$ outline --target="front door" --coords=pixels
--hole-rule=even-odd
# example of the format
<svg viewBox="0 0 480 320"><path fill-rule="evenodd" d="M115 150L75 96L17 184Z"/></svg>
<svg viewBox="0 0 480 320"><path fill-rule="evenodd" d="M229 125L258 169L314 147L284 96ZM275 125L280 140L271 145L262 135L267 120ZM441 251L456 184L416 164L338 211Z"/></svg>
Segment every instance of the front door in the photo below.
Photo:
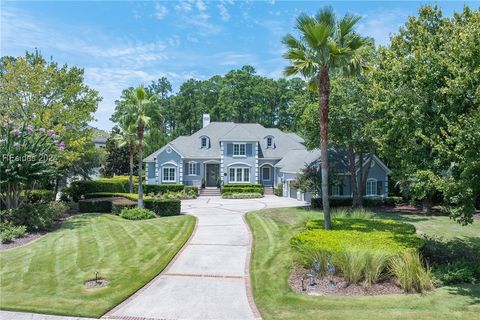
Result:
<svg viewBox="0 0 480 320"><path fill-rule="evenodd" d="M206 186L211 187L216 187L217 185L217 181L219 177L219 164L206 164Z"/></svg>
<svg viewBox="0 0 480 320"><path fill-rule="evenodd" d="M262 184L265 186L269 186L267 187L273 186L273 174L272 169L270 166L266 165L261 168L261 169Z"/></svg>

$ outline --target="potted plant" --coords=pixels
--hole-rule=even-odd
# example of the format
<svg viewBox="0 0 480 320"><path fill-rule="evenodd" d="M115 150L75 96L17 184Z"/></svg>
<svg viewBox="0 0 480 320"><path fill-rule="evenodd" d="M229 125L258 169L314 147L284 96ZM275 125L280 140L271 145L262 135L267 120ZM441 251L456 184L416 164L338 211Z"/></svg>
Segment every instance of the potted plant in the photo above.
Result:
<svg viewBox="0 0 480 320"><path fill-rule="evenodd" d="M222 181L221 177L218 177L217 180L217 188L220 188L221 186Z"/></svg>
<svg viewBox="0 0 480 320"><path fill-rule="evenodd" d="M201 179L201 187L202 189L205 188L205 179L203 176Z"/></svg>

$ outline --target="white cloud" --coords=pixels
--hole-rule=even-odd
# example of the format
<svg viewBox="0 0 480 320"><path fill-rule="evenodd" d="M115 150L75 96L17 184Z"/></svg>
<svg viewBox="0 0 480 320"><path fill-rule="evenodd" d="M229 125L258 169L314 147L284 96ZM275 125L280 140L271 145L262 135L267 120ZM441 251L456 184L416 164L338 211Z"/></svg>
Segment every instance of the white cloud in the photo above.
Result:
<svg viewBox="0 0 480 320"><path fill-rule="evenodd" d="M192 7L191 3L186 1L181 1L174 7L176 11L183 12L187 12L191 11Z"/></svg>
<svg viewBox="0 0 480 320"><path fill-rule="evenodd" d="M390 35L397 32L400 26L404 24L405 21L408 16L408 13L401 10L390 11L382 10L380 11L375 11L368 15L363 17L358 24L357 31L364 36L374 37L376 45L385 45L389 43L389 39Z"/></svg>
<svg viewBox="0 0 480 320"><path fill-rule="evenodd" d="M218 7L220 14L221 19L224 21L228 21L230 19L230 15L226 7L223 3L221 3L216 7Z"/></svg>
<svg viewBox="0 0 480 320"><path fill-rule="evenodd" d="M205 11L207 8L205 2L201 0L199 0L196 2L196 6L199 11Z"/></svg>
<svg viewBox="0 0 480 320"><path fill-rule="evenodd" d="M157 19L161 20L167 15L168 11L166 7L165 6L158 3L156 3L154 7L154 15Z"/></svg>

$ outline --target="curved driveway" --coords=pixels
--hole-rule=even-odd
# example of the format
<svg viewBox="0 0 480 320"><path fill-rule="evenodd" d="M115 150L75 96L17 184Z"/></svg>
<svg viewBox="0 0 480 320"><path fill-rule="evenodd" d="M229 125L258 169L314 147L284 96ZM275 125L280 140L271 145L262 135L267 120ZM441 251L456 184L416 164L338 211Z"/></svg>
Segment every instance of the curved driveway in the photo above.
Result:
<svg viewBox="0 0 480 320"><path fill-rule="evenodd" d="M182 201L182 212L197 216L197 224L193 234L189 241L170 264L162 273L134 295L108 313L103 318L136 320L145 319L200 319L204 320L215 319L260 319L251 295L249 273L249 264L251 245L251 235L244 219L244 213L265 208L301 206L306 204L293 199L268 196L261 199L228 200L217 197L203 197L193 200Z"/></svg>

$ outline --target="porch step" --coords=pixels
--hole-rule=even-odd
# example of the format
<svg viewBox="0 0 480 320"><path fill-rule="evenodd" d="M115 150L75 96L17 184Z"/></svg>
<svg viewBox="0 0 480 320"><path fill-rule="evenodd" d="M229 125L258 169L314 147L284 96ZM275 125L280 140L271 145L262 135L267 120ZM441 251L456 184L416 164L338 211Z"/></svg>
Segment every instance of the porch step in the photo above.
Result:
<svg viewBox="0 0 480 320"><path fill-rule="evenodd" d="M220 189L218 188L202 188L204 189L200 189L200 196L220 196L221 194Z"/></svg>
<svg viewBox="0 0 480 320"><path fill-rule="evenodd" d="M273 187L264 187L264 195L272 195L274 194L274 190Z"/></svg>

